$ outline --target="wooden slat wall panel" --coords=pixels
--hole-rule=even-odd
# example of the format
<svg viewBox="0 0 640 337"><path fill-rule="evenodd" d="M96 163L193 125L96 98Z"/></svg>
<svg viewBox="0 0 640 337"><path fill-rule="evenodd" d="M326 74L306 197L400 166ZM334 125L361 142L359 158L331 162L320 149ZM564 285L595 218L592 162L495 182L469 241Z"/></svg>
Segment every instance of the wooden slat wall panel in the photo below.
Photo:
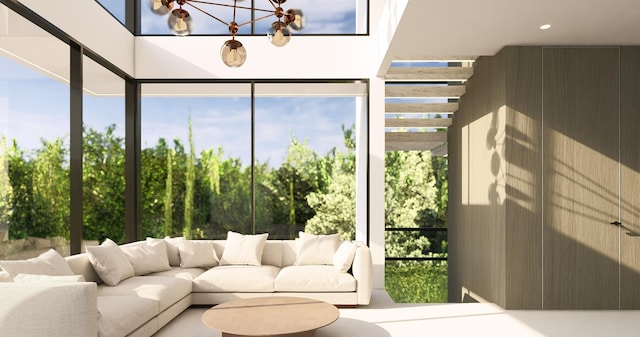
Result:
<svg viewBox="0 0 640 337"><path fill-rule="evenodd" d="M387 82L400 81L441 81L445 82L450 81L466 81L473 73L473 68L467 67L444 67L440 68L430 67L390 67L385 77Z"/></svg>
<svg viewBox="0 0 640 337"><path fill-rule="evenodd" d="M388 142L409 142L418 143L422 142L426 143L431 142L437 142L442 143L447 141L447 132L385 132L385 140Z"/></svg>
<svg viewBox="0 0 640 337"><path fill-rule="evenodd" d="M402 118L404 119L396 118L386 118L385 121L385 127L413 128L445 128L451 126L452 119L448 118Z"/></svg>
<svg viewBox="0 0 640 337"><path fill-rule="evenodd" d="M619 234L618 229L608 223L618 217L618 185L619 63L619 48L543 48L544 188L544 256L543 260L544 278L544 309L618 309L618 264Z"/></svg>
<svg viewBox="0 0 640 337"><path fill-rule="evenodd" d="M465 86L461 85L453 86L427 86L417 85L413 86L395 85L393 86L386 86L385 90L387 98L431 98L429 97L438 98L457 98L465 94Z"/></svg>
<svg viewBox="0 0 640 337"><path fill-rule="evenodd" d="M446 150L446 146L444 142L401 142L385 141L385 151L424 151L431 150L437 148L444 147ZM443 153L441 149L439 153Z"/></svg>
<svg viewBox="0 0 640 337"><path fill-rule="evenodd" d="M417 113L421 114L428 113L434 113L449 114L453 113L458 110L458 103L385 103L385 113Z"/></svg>
<svg viewBox="0 0 640 337"><path fill-rule="evenodd" d="M640 149L638 135L640 131L640 47L621 47L621 54L621 187L621 218L624 228L620 237L621 243L621 310L640 310L640 236L634 236L640 234Z"/></svg>

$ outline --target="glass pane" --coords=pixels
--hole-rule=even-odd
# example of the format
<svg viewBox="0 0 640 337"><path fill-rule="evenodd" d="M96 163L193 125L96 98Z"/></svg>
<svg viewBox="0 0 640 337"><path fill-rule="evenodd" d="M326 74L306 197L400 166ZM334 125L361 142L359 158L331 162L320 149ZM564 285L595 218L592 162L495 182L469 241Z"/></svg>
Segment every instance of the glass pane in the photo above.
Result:
<svg viewBox="0 0 640 337"><path fill-rule="evenodd" d="M292 33L297 35L314 34L330 35L353 34L362 34L366 32L366 15L362 15L361 11L367 11L367 0L325 0L321 1L313 0L291 0L283 4L282 8L286 10L290 9L301 10L304 20L304 28L298 31L292 31ZM256 34L260 35L268 33L271 23L278 20L275 18L269 18L256 23ZM269 8L269 4L267 0L256 0L256 8ZM263 15L257 12L256 17ZM358 17L365 19L360 21Z"/></svg>
<svg viewBox="0 0 640 337"><path fill-rule="evenodd" d="M304 29L292 32L296 34L325 34L330 35L353 34L367 34L368 0L362 0L293 0L285 3L281 6L285 11L289 9L301 10L304 18ZM228 23L232 21L234 8L195 2L188 2L182 8L188 11L193 20L193 34L218 35L228 34ZM267 0L255 0L255 10L252 18L251 11L240 7L251 7L251 1L238 1L236 13L236 22L241 25L239 34L251 34L251 24L242 25L256 19L254 34L263 35L268 33L272 23L278 19L271 13L275 7ZM159 6L159 0L141 0L141 34L146 35L171 35L167 22L169 14L162 16L158 15L151 9L155 6ZM215 3L232 6L234 0L222 0ZM210 16L214 16L224 22L218 21Z"/></svg>
<svg viewBox="0 0 640 337"><path fill-rule="evenodd" d="M1 4L0 13L7 20L0 28L3 37L0 41L0 259L18 259L36 256L53 247L63 254L69 255L69 200L70 196L69 183L69 47Z"/></svg>
<svg viewBox="0 0 640 337"><path fill-rule="evenodd" d="M256 222L257 232L269 232L270 238L285 239L294 239L301 230L318 234L341 233L344 238L354 239L355 233L355 143L356 93L337 96L331 93L330 87L344 88L343 84L288 84L284 85L262 84L256 86L255 118L256 166L255 190L256 196Z"/></svg>
<svg viewBox="0 0 640 337"><path fill-rule="evenodd" d="M447 261L387 261L385 265L385 289L393 300L397 303L447 303L448 289L448 268Z"/></svg>
<svg viewBox="0 0 640 337"><path fill-rule="evenodd" d="M124 243L125 203L125 81L86 56L83 61L84 80L83 114L83 240L92 240L91 244L102 242L104 238L109 238L118 243Z"/></svg>
<svg viewBox="0 0 640 337"><path fill-rule="evenodd" d="M126 0L95 0L109 12L119 21L124 25L126 21L125 22L126 8Z"/></svg>
<svg viewBox="0 0 640 337"><path fill-rule="evenodd" d="M233 15L233 8L200 3L189 2L182 7L189 13L193 23L192 35L224 35L229 34L228 23L232 21ZM155 6L158 6L158 0L139 0L141 3L141 35L173 35L168 25L169 13L165 14L158 14L151 9ZM236 21L239 25L251 21L251 10L239 9L236 12ZM240 26L238 34L251 34L251 25ZM243 2L239 1L239 6L250 6L250 1ZM227 0L217 1L222 4L231 4L234 2ZM224 22L221 22L197 9L200 9L217 18ZM178 4L174 4L173 10L179 8Z"/></svg>
<svg viewBox="0 0 640 337"><path fill-rule="evenodd" d="M142 235L156 237L185 235L194 238L226 238L227 231L231 230L251 234L251 111L250 84L144 84L142 90L142 156L141 161Z"/></svg>

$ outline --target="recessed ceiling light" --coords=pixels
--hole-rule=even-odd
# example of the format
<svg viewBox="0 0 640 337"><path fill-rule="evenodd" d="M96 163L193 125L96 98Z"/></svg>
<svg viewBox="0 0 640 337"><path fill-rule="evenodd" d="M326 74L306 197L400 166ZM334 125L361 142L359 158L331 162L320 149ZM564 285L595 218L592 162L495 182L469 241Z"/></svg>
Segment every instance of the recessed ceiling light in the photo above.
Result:
<svg viewBox="0 0 640 337"><path fill-rule="evenodd" d="M542 30L546 30L550 28L551 28L551 24L544 24L539 27Z"/></svg>

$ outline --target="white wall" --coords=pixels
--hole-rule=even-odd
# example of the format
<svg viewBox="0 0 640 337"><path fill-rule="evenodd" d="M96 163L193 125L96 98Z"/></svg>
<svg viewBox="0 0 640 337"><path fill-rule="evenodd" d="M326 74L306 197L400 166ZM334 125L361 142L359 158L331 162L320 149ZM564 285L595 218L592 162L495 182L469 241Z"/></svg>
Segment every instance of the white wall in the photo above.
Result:
<svg viewBox="0 0 640 337"><path fill-rule="evenodd" d="M94 0L76 0L64 2L56 2L41 0L19 0L26 6L91 50L109 61L131 76L134 74L134 39L132 34L106 11Z"/></svg>
<svg viewBox="0 0 640 337"><path fill-rule="evenodd" d="M369 78L371 66L376 59L369 36L294 36L288 45L281 47L272 46L266 36L240 36L236 39L243 43L247 51L247 59L244 65L238 68L229 68L222 63L220 56L220 47L231 36L191 36L178 38L171 36L155 36L137 37L135 47L135 60L136 78L145 79L161 78L238 79L343 79Z"/></svg>

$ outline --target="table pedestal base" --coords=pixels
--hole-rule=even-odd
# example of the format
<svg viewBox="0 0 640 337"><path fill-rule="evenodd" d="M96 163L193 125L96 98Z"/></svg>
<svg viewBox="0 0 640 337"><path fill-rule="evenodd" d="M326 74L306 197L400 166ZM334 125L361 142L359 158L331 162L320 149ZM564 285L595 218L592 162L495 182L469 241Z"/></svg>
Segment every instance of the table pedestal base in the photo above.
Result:
<svg viewBox="0 0 640 337"><path fill-rule="evenodd" d="M309 331L299 332L290 334L286 334L270 335L270 337L314 337L315 335L315 330L311 330ZM249 336L232 334L223 332L221 334L222 337L251 337Z"/></svg>

